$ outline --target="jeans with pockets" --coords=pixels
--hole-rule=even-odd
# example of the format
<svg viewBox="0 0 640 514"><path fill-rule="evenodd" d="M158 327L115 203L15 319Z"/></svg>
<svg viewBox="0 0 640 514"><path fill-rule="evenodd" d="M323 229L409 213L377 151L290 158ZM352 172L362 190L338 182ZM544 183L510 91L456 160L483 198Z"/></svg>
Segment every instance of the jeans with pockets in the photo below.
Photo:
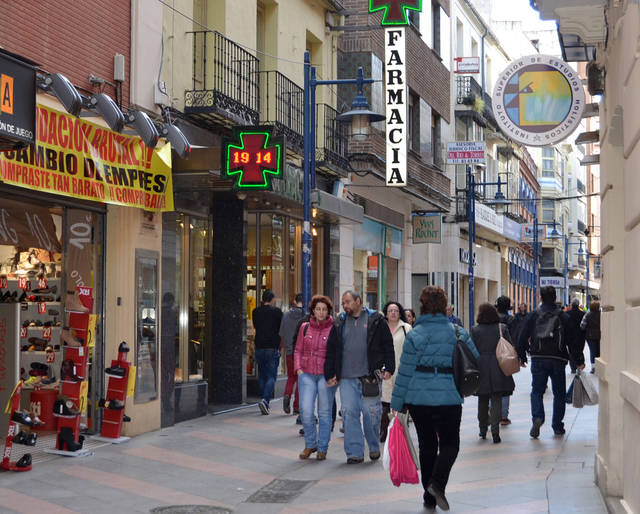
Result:
<svg viewBox="0 0 640 514"><path fill-rule="evenodd" d="M327 452L328 447L331 436L331 429L333 422L332 410L334 403L334 398L337 386L329 387L323 375L316 375L303 373L298 376L298 384L300 389L301 415L302 424L304 429L305 448L316 448L322 452ZM316 430L315 410L317 399L318 423L318 430Z"/></svg>
<svg viewBox="0 0 640 514"><path fill-rule="evenodd" d="M258 383L261 396L264 401L265 399L267 406L273 396L275 383L277 376L278 367L280 358L280 353L278 349L256 349L255 353L258 366Z"/></svg>
<svg viewBox="0 0 640 514"><path fill-rule="evenodd" d="M341 406L343 415L344 441L344 447L347 457L364 458L364 440L365 438L370 452L380 451L380 425L382 409L381 404L381 388L377 397L363 397L362 392L362 385L359 378L341 378L340 383Z"/></svg>
<svg viewBox="0 0 640 514"><path fill-rule="evenodd" d="M552 428L556 429L560 429L564 427L563 419L565 414L567 393L566 390L566 374L565 376L566 361L550 358L531 358L531 365L532 382L531 401L531 406L532 420L539 419L544 423L545 419L545 414L543 398L549 377L551 380L553 396L553 407Z"/></svg>

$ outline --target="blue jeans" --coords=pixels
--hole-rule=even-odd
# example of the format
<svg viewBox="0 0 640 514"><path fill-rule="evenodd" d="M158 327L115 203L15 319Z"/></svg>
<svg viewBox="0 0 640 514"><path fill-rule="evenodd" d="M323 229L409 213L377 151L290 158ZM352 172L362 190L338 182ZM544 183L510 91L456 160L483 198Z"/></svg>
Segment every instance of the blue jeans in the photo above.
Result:
<svg viewBox="0 0 640 514"><path fill-rule="evenodd" d="M508 419L510 403L510 396L503 396L502 399L502 406L501 411L502 411L501 415L502 419Z"/></svg>
<svg viewBox="0 0 640 514"><path fill-rule="evenodd" d="M344 447L347 457L353 457L360 458L364 457L364 438L366 438L370 453L380 451L380 425L382 412L381 399L381 393L376 397L362 397L362 385L359 378L341 378L340 383L341 406L343 415L344 439ZM362 413L362 424L360 419Z"/></svg>
<svg viewBox="0 0 640 514"><path fill-rule="evenodd" d="M280 354L278 349L256 349L255 353L258 366L258 380L259 390L263 400L268 404L273 395L275 383L277 376L277 371L279 363Z"/></svg>
<svg viewBox="0 0 640 514"><path fill-rule="evenodd" d="M531 403L532 420L539 418L544 422L545 416L543 397L547 384L548 378L551 378L553 397L553 407L552 428L556 429L560 429L564 427L563 419L565 414L567 393L566 392L566 376L565 374L566 362L557 359L531 358L531 365L532 382Z"/></svg>
<svg viewBox="0 0 640 514"><path fill-rule="evenodd" d="M334 402L334 398L337 386L329 387L323 375L317 375L302 373L298 378L298 385L300 392L301 420L304 430L305 448L316 448L322 452L327 452L329 443L331 437L332 417L332 409ZM319 422L318 431L316 431L315 408L317 398L318 405L318 418Z"/></svg>

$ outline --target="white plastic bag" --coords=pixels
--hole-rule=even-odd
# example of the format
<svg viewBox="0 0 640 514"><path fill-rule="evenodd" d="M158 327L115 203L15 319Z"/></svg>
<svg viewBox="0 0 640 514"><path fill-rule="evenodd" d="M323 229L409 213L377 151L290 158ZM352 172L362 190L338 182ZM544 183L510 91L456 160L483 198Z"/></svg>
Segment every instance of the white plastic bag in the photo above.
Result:
<svg viewBox="0 0 640 514"><path fill-rule="evenodd" d="M390 439L388 435L391 428L396 421L396 417L394 417L389 424L387 433L387 437L384 444L382 462L383 467L386 471L390 469L390 462L389 447L388 449L389 443L389 439Z"/></svg>

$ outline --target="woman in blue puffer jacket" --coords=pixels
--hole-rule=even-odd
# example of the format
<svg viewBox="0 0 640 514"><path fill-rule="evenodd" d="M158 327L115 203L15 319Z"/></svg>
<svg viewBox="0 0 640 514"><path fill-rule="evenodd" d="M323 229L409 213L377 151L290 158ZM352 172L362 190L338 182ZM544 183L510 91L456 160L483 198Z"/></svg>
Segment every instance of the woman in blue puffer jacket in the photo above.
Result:
<svg viewBox="0 0 640 514"><path fill-rule="evenodd" d="M421 314L413 325L413 330L406 335L397 376L392 396L391 407L395 414L406 406L415 424L419 442L419 454L424 496L424 507L432 509L437 505L443 510L450 510L444 493L451 469L457 457L460 443L460 427L463 399L458 392L453 377L453 353L458 337L466 343L477 359L479 354L467 331L450 323L446 315L448 301L445 293L440 287L426 286L420 294Z"/></svg>

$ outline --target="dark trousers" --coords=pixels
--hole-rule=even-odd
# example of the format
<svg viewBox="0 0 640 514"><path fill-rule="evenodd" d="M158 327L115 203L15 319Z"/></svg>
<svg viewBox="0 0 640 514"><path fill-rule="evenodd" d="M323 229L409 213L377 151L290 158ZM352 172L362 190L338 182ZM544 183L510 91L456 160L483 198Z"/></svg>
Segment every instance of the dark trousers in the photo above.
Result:
<svg viewBox="0 0 640 514"><path fill-rule="evenodd" d="M440 490L444 491L449 479L450 472L459 452L460 440L460 426L462 409L462 405L427 406L409 405L408 408L415 425L418 437L422 484L425 491L425 501L436 502L426 491L429 484L434 483Z"/></svg>
<svg viewBox="0 0 640 514"><path fill-rule="evenodd" d="M489 424L491 427L491 433L496 435L499 434L499 424L502 414L502 394L494 394L490 395L478 395L478 418L480 435L486 435ZM489 412L489 401L491 402L490 413Z"/></svg>
<svg viewBox="0 0 640 514"><path fill-rule="evenodd" d="M294 371L294 354L287 354L286 357L287 373L288 377L285 388L285 396L291 397L295 386L295 396L293 404L293 410L299 412L299 389L297 385L298 375Z"/></svg>
<svg viewBox="0 0 640 514"><path fill-rule="evenodd" d="M549 377L551 381L553 395L553 406L552 427L555 429L560 429L564 427L563 419L565 414L567 393L566 388L566 378L565 374L566 362L557 359L547 358L532 358L531 363L532 384L531 401L532 420L539 419L545 422L545 413L543 401L543 397Z"/></svg>
<svg viewBox="0 0 640 514"><path fill-rule="evenodd" d="M586 341L589 347L590 351L590 361L593 366L594 363L596 358L600 357L600 340L598 339L591 339Z"/></svg>
<svg viewBox="0 0 640 514"><path fill-rule="evenodd" d="M385 442L387 437L388 427L390 423L389 415L390 413L390 402L381 402L382 406L382 413L380 429L380 442Z"/></svg>

